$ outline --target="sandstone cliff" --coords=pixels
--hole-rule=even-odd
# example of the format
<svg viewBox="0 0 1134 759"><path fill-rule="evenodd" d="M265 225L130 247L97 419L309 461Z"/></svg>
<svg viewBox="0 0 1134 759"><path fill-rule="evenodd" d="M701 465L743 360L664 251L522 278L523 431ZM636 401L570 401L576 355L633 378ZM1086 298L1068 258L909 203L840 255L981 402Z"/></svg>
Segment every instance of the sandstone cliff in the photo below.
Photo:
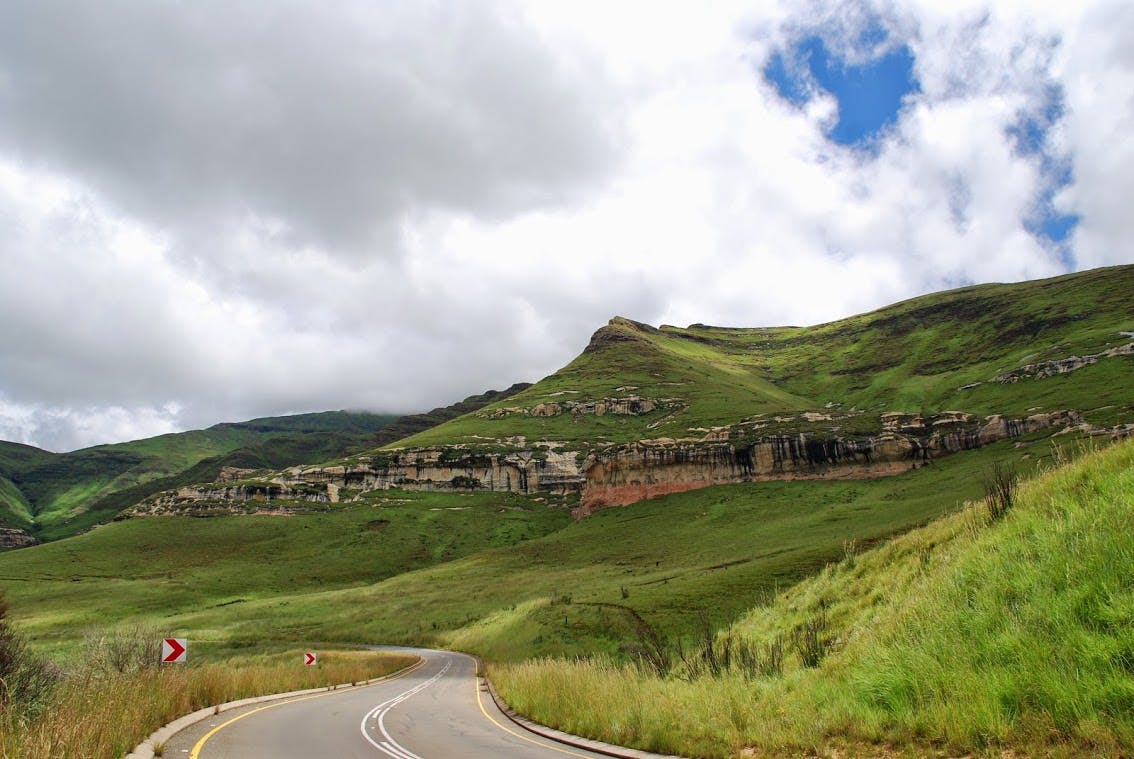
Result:
<svg viewBox="0 0 1134 759"><path fill-rule="evenodd" d="M361 492L397 488L432 491L477 490L520 493L581 494L578 516L609 506L626 505L643 499L712 485L777 479L864 478L896 474L943 456L1051 428L1081 428L1084 419L1075 410L1021 417L992 416L980 418L960 411L935 414L887 413L879 416L879 433L855 436L821 432L774 433L766 430L768 423L786 425L840 421L827 414L812 412L708 430L698 438L645 440L588 452L570 451L551 443L527 445L521 440L513 441L516 450L489 451L463 446L407 449L376 456L362 456L349 464L319 467L297 467L254 480L248 470L226 470L216 483L168 492L147 500L132 511L134 515L173 513L188 510L246 509L279 511L340 502Z"/></svg>
<svg viewBox="0 0 1134 759"><path fill-rule="evenodd" d="M811 434L777 435L737 440L736 431L730 441L684 441L664 440L642 441L589 456L584 464L587 479L578 513L587 514L606 506L625 505L660 495L719 484L779 479L843 479L875 477L899 473L942 456L1053 427L1066 427L1083 424L1078 412L1063 411L1020 418L993 416L982 419L962 412L945 412L927 417L920 414L889 413L881 416L882 434L851 438Z"/></svg>

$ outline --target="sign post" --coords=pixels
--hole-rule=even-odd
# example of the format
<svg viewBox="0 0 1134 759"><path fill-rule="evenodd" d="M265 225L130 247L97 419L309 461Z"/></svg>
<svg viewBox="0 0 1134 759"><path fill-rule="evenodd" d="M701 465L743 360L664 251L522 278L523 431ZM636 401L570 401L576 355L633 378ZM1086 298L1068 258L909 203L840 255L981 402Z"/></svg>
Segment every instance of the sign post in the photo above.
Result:
<svg viewBox="0 0 1134 759"><path fill-rule="evenodd" d="M317 661L317 652L304 652L304 666L312 666L316 665Z"/></svg>
<svg viewBox="0 0 1134 759"><path fill-rule="evenodd" d="M187 656L187 639L177 638L164 638L162 644L161 659L161 663L185 663Z"/></svg>

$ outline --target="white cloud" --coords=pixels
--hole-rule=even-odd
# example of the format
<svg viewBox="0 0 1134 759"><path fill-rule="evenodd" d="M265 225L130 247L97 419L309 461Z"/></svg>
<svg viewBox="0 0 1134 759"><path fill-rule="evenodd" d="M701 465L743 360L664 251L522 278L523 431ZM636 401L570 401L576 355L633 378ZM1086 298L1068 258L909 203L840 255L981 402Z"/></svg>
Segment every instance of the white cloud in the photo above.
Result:
<svg viewBox="0 0 1134 759"><path fill-rule="evenodd" d="M1047 134L1047 153L1071 159L1075 180L1055 198L1060 211L1082 215L1071 248L1080 267L1130 261L1127 200L1134 192L1134 24L1124 3L953 5L911 0L873 4L715 3L709 6L589 3L471 4L446 13L418 4L291 5L271 16L199 6L107 5L93 18L34 4L18 39L0 32L0 107L14 115L0 133L0 427L0 436L60 448L268 414L339 407L409 412L549 373L578 353L593 330L617 313L653 323L810 324L866 310L915 294L971 282L1030 278L1063 272L1059 251L1037 239L1024 226L1046 184L1039 156L1020 153L1007 131L1023 113L1042 109L1052 86L1062 88L1067 112ZM873 157L833 145L824 136L837 107L831 97L817 97L801 112L781 100L759 71L768 54L818 19L848 44L862 24L880 21L913 51L921 89ZM85 25L136 30L109 47ZM69 38L66 46L40 44L52 34Z"/></svg>

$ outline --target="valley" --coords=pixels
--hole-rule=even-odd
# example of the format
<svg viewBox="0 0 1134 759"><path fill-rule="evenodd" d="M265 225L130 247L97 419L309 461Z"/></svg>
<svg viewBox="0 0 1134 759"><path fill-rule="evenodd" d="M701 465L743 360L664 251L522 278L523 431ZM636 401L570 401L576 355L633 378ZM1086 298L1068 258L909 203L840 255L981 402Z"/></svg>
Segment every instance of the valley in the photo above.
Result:
<svg viewBox="0 0 1134 759"><path fill-rule="evenodd" d="M1049 531L1043 504L1072 492L1101 493L1114 525L1129 517L1129 495L1123 495L1134 419L1134 314L1129 309L1134 267L1115 267L1041 281L972 287L929 295L828 325L776 328L654 327L618 317L599 329L576 360L538 382L471 397L451 407L403 419L340 412L263 420L65 454L0 443L0 517L14 543L21 534L46 542L0 553L0 588L32 650L76 667L89 633L141 624L192 640L196 661L218 663L303 648L385 642L461 650L484 657L506 696L523 711L566 729L650 749L710 757L838 745L853 753L897 741L915 754L929 744L961 751L1032 745L1045 718L1055 720L1068 752L1091 746L1087 721L1095 720L1103 753L1129 745L1131 726L1116 713L1123 685L1074 719L1036 713L1025 696L1000 716L996 736L885 708L870 699L905 699L891 682L864 686L842 669L866 660L858 642L874 624L897 630L917 600L914 580L974 541L989 550L1017 516L985 518L982 505L997 471L1022 484L1033 531ZM726 677L732 715L749 719L681 744L641 726L623 733L544 699L538 684L563 673L589 688L614 672L665 702ZM769 718L768 693L812 708L830 681L872 706L867 714L820 700L829 718L814 731L781 721L763 738L753 725ZM1117 668L1129 653L1126 596L1105 582L1084 603L1106 605L1113 623L1099 634ZM779 666L722 672L701 669L725 640L759 658L779 649ZM810 663L798 638L820 617L827 653ZM1109 547L1111 572L1134 571L1128 549ZM938 595L950 581L934 573Z"/></svg>

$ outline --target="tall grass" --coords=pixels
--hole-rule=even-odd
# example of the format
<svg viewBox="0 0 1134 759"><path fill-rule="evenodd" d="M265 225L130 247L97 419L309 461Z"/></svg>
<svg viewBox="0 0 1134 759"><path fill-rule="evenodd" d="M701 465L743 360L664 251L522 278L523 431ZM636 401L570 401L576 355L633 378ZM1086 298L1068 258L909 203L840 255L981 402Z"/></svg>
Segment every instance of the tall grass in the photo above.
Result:
<svg viewBox="0 0 1134 759"><path fill-rule="evenodd" d="M491 673L505 699L524 714L567 730L651 750L710 757L813 751L835 743L852 754L877 752L881 743L914 753L953 752L1126 756L1134 753L1134 453L1134 441L1127 441L1018 486L1011 509L992 515L983 503L835 565L784 593L737 624L728 634L746 636L751 644L770 643L823 612L832 649L818 662L797 646L778 675L761 676L736 668L691 678L676 669L664 677L637 665L617 665L608 660L547 660L493 667Z"/></svg>
<svg viewBox="0 0 1134 759"><path fill-rule="evenodd" d="M93 759L121 757L163 724L202 708L241 698L366 680L388 674L411 664L414 656L369 652L329 652L321 655L318 667L302 667L300 651L281 655L198 666L171 666L131 673L86 671L67 678L49 697L44 708L35 715L23 716L13 711L0 714L0 753L5 759L51 757L89 757Z"/></svg>
<svg viewBox="0 0 1134 759"><path fill-rule="evenodd" d="M882 739L926 734L964 748L1012 744L1023 738L1034 745L1067 743L1105 751L1134 744L1134 443L1127 444L1052 473L1042 481L1020 489L1020 509L994 515L1005 524L974 536L963 555L936 578L925 594L856 650L856 668L838 702L848 724L863 725L865 736Z"/></svg>

